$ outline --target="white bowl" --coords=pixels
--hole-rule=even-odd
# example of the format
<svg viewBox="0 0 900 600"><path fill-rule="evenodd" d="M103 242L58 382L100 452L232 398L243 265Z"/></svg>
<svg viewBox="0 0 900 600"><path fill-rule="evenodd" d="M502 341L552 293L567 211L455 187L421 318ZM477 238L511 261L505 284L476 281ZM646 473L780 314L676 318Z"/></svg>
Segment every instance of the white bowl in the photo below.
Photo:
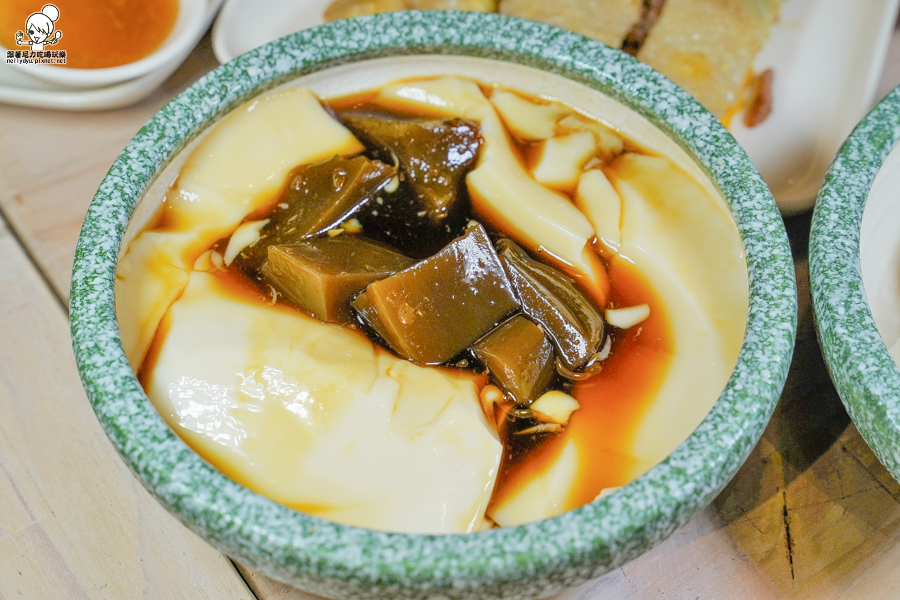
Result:
<svg viewBox="0 0 900 600"><path fill-rule="evenodd" d="M87 69L34 64L10 64L9 66L34 77L59 85L77 88L88 88L112 85L144 76L174 61L180 61L185 53L193 47L207 25L207 12L209 4L208 0L179 0L179 9L176 21L169 35L157 49L147 56L136 61L115 67ZM1 46L0 50L7 50Z"/></svg>

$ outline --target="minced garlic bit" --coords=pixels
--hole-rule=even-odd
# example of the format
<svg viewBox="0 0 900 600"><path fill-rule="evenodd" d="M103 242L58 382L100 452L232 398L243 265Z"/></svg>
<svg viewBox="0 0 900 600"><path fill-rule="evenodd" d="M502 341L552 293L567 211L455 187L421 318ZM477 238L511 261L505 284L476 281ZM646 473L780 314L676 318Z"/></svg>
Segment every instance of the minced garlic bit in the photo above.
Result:
<svg viewBox="0 0 900 600"><path fill-rule="evenodd" d="M650 308L648 304L642 304L634 306L615 309L608 309L605 311L606 315L606 321L611 325L623 329L627 329L647 319L650 314Z"/></svg>
<svg viewBox="0 0 900 600"><path fill-rule="evenodd" d="M198 256L193 266L193 271L201 271L205 272L213 269L213 265L211 259L212 249Z"/></svg>
<svg viewBox="0 0 900 600"><path fill-rule="evenodd" d="M340 229L348 233L354 234L358 233L362 231L363 227L360 221L355 218L353 218L341 224Z"/></svg>
<svg viewBox="0 0 900 600"><path fill-rule="evenodd" d="M526 435L538 433L549 433L558 431L561 429L561 425L554 423L543 423L515 432L516 435Z"/></svg>
<svg viewBox="0 0 900 600"><path fill-rule="evenodd" d="M480 393L482 397L485 402L499 402L504 399L504 395L501 390L497 387L492 385L485 385Z"/></svg>
<svg viewBox="0 0 900 600"><path fill-rule="evenodd" d="M554 390L547 392L541 396L531 405L531 409L540 420L547 421L561 425L566 425L572 413L581 407L577 400L568 394L561 391Z"/></svg>
<svg viewBox="0 0 900 600"><path fill-rule="evenodd" d="M391 178L387 185L383 188L386 193L392 193L396 192L399 188L400 183L399 176L395 175L395 176Z"/></svg>
<svg viewBox="0 0 900 600"><path fill-rule="evenodd" d="M590 170L597 166L602 165L603 161L599 156L593 156L586 162L582 168L583 172L584 171Z"/></svg>
<svg viewBox="0 0 900 600"><path fill-rule="evenodd" d="M489 384L483 387L479 393L479 399L484 413L492 427L496 430L498 429L498 416L496 406L505 402L505 396L501 390L496 386Z"/></svg>
<svg viewBox="0 0 900 600"><path fill-rule="evenodd" d="M229 266L242 250L257 243L260 239L260 231L269 221L269 219L245 222L238 227L232 235L226 248L224 255L224 263Z"/></svg>
<svg viewBox="0 0 900 600"><path fill-rule="evenodd" d="M621 486L614 487L609 487L605 488L597 495L595 499L601 499L608 496L612 494L621 488Z"/></svg>

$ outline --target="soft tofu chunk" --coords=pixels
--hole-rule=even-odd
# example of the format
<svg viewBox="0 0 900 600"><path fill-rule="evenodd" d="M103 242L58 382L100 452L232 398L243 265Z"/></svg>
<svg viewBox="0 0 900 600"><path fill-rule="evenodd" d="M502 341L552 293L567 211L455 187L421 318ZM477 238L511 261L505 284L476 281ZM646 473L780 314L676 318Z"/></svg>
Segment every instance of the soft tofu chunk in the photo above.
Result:
<svg viewBox="0 0 900 600"><path fill-rule="evenodd" d="M272 283L302 309L312 316L325 322L350 323L356 318L350 306L351 299L371 282L384 278L412 265L414 261L382 244L351 235L344 235L336 237L313 238L296 244L268 246L268 259L262 269L265 279Z"/></svg>
<svg viewBox="0 0 900 600"><path fill-rule="evenodd" d="M558 123L558 134L588 131L594 134L597 141L598 152L604 161L610 161L624 151L624 141L613 129L596 120L572 112L560 119Z"/></svg>
<svg viewBox="0 0 900 600"><path fill-rule="evenodd" d="M620 232L621 214L621 199L602 170L592 169L585 172L580 176L575 195L575 204L585 215L591 223L599 240L608 248L614 251L618 248L621 240Z"/></svg>
<svg viewBox="0 0 900 600"><path fill-rule="evenodd" d="M372 529L414 533L459 533L480 529L499 469L503 448L479 405L477 385L468 377L454 377L449 370L423 368L379 350L365 338L340 327L326 325L287 307L259 305L232 293L215 275L193 272L184 293L167 312L167 328L158 356L144 375L145 390L161 415L205 460L237 482L280 503L326 519Z"/></svg>
<svg viewBox="0 0 900 600"><path fill-rule="evenodd" d="M316 97L306 89L292 89L252 100L226 117L198 144L182 167L179 177L166 195L163 207L164 228L140 233L120 260L116 285L116 307L123 347L132 367L138 368L165 311L183 290L189 271L198 257L216 241L232 233L250 213L265 208L284 183L288 173L298 165L318 162L336 155L346 156L361 152L365 148L350 132L326 112ZM153 242L141 243L143 236L153 236Z"/></svg>
<svg viewBox="0 0 900 600"><path fill-rule="evenodd" d="M737 359L746 325L749 290L745 257L736 226L725 201L711 195L694 179L666 158L626 153L608 166L606 173L622 199L622 221L620 255L628 258L653 286L672 328L672 362L663 381L635 430L629 453L651 465L665 458L700 424L726 384Z"/></svg>
<svg viewBox="0 0 900 600"><path fill-rule="evenodd" d="M580 456L576 444L572 441L568 441L557 456L551 461L546 469L532 478L527 483L513 493L500 499L490 507L489 517L502 527L509 527L537 521L555 516L569 509L568 503L571 491L575 485L578 474Z"/></svg>
<svg viewBox="0 0 900 600"><path fill-rule="evenodd" d="M554 137L544 141L539 151L538 159L532 168L532 174L536 181L553 188L568 192L573 191L577 185L579 177L585 164L597 151L594 135L586 130L566 135Z"/></svg>
<svg viewBox="0 0 900 600"><path fill-rule="evenodd" d="M403 271L369 285L363 295L361 314L398 354L422 364L437 364L445 362L468 347L519 306L503 268L483 227L477 224L468 228L465 234L436 254Z"/></svg>
<svg viewBox="0 0 900 600"><path fill-rule="evenodd" d="M557 122L569 110L558 104L537 104L523 98L516 94L498 89L491 96L490 101L512 133L523 140L544 140L554 136Z"/></svg>
<svg viewBox="0 0 900 600"><path fill-rule="evenodd" d="M517 403L530 403L543 393L551 382L556 372L555 365L555 353L549 340L541 328L523 315L515 315L476 342L473 348L474 354L487 368L495 380L506 393L513 396Z"/></svg>
<svg viewBox="0 0 900 600"><path fill-rule="evenodd" d="M225 265L230 265L240 252L246 248L255 244L260 240L261 236L260 230L270 221L267 219L244 222L237 228L230 238L223 256L223 261Z"/></svg>

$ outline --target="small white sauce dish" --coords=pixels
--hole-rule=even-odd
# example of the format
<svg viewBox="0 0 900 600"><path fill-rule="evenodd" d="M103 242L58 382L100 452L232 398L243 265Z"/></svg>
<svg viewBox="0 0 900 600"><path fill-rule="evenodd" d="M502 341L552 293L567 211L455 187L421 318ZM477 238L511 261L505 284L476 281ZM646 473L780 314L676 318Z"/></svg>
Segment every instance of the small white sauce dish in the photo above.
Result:
<svg viewBox="0 0 900 600"><path fill-rule="evenodd" d="M148 56L130 63L114 67L90 69L33 64L10 64L9 66L30 76L61 86L73 88L90 88L113 85L147 75L176 61L180 62L185 54L193 47L208 24L207 15L210 3L206 0L179 0L178 15L170 33L160 46ZM8 49L0 47L4 51Z"/></svg>

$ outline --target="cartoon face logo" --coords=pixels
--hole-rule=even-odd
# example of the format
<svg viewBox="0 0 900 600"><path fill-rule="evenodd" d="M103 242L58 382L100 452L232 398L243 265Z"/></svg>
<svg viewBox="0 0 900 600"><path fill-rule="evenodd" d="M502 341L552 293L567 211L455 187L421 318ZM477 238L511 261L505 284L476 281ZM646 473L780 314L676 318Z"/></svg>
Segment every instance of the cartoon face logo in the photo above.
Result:
<svg viewBox="0 0 900 600"><path fill-rule="evenodd" d="M55 27L54 22L58 20L60 13L59 9L53 4L47 4L42 7L41 12L31 14L26 21L26 29L28 36L28 41L24 41L24 35L22 31L16 32L16 41L17 45L30 45L32 51L42 51L45 45L52 45L58 43L62 35L61 31L54 32Z"/></svg>

